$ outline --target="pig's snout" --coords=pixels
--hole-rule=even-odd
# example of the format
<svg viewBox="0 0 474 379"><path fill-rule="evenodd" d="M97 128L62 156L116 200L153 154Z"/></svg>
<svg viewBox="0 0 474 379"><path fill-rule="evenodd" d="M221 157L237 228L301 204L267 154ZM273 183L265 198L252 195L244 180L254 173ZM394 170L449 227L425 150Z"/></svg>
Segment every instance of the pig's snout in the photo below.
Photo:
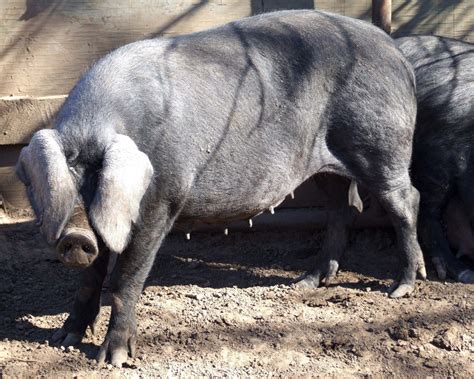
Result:
<svg viewBox="0 0 474 379"><path fill-rule="evenodd" d="M73 228L66 231L60 239L56 248L60 261L67 266L80 268L89 266L97 258L99 251L97 241L92 231L80 228Z"/></svg>

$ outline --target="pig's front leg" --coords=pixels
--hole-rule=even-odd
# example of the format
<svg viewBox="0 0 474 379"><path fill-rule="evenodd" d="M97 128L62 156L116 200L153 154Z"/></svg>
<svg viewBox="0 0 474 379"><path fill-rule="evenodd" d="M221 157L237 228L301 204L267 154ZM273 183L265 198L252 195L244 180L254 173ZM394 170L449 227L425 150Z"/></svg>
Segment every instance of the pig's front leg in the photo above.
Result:
<svg viewBox="0 0 474 379"><path fill-rule="evenodd" d="M154 259L163 239L171 228L174 217L170 217L169 209L161 208L148 211L142 218L141 226L137 226L129 246L119 255L110 280L110 290L112 297L112 310L107 334L97 356L97 360L100 365L108 360L114 365L119 367L126 362L129 356L133 357L135 352L137 331L135 306L143 289L145 281L152 266Z"/></svg>
<svg viewBox="0 0 474 379"><path fill-rule="evenodd" d="M102 254L100 254L93 264L84 270L80 288L78 289L72 311L62 327L56 331L52 338L53 343L59 343L64 346L68 346L75 345L81 342L85 334L87 327L90 327L93 335L95 332L95 323L100 310L100 299L103 282L107 272L107 267L109 256L108 250L104 248Z"/></svg>

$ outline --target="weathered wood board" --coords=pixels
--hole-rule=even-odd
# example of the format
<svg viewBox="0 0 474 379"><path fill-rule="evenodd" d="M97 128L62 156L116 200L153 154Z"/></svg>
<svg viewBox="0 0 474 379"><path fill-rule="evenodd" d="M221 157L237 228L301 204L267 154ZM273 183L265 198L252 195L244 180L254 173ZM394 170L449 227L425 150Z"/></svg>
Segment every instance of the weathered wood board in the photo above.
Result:
<svg viewBox="0 0 474 379"><path fill-rule="evenodd" d="M251 5L249 1L227 0L183 0L177 1L159 0L22 0L1 0L0 5L0 70L2 79L0 83L0 96L42 96L63 94L68 93L80 75L94 61L116 47L136 40L159 35L188 33L207 28L249 15L251 11Z"/></svg>
<svg viewBox="0 0 474 379"><path fill-rule="evenodd" d="M15 174L15 164L18 156L23 145L7 145L0 148L0 199L2 203L2 206L4 206L3 202L16 208L26 208L29 204L26 195L25 189L22 183L18 179Z"/></svg>
<svg viewBox="0 0 474 379"><path fill-rule="evenodd" d="M188 33L204 29L253 14L280 9L301 8L315 8L369 20L372 0L247 0L76 0L0 0L0 96L38 96L61 95L69 92L75 82L91 63L116 47L132 41L159 35L170 35ZM395 35L423 33L435 33L474 41L474 2L467 0L393 0L393 28Z"/></svg>
<svg viewBox="0 0 474 379"><path fill-rule="evenodd" d="M0 145L27 144L34 132L43 128L49 127L54 116L59 108L67 97L66 95L60 95L58 96L49 96L32 98L28 97L14 97L0 98Z"/></svg>
<svg viewBox="0 0 474 379"><path fill-rule="evenodd" d="M411 1L401 0L392 0L392 17L394 36L400 36L416 34L433 34L462 39L467 41L474 42L474 2L471 0L415 0Z"/></svg>

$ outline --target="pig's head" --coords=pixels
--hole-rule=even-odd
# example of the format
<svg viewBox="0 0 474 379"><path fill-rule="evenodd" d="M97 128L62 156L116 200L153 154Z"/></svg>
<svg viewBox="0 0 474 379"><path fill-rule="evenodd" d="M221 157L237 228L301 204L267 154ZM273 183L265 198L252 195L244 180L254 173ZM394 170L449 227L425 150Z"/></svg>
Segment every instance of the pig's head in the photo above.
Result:
<svg viewBox="0 0 474 379"><path fill-rule="evenodd" d="M147 156L139 150L133 141L125 135L115 134L111 137L101 155L101 164L99 170L87 170L87 162L69 162L62 142L60 133L56 130L42 130L34 134L29 145L22 149L17 166L17 175L26 186L29 199L36 215L40 231L50 245L54 246L62 262L68 266L79 267L88 267L99 255L99 237L111 252L121 253L129 242L132 224L138 219L141 200L149 185L153 175L153 168ZM93 191L87 196L81 196L84 192L83 184L94 182L94 188L86 188L86 191ZM85 180L84 176L86 172L92 172L93 180Z"/></svg>

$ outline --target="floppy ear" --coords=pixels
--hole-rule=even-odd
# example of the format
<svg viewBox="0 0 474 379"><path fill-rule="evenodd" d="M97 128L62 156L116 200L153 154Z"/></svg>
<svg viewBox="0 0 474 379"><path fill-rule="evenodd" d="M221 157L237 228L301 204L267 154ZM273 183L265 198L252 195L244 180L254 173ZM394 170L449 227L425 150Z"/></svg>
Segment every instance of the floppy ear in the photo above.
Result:
<svg viewBox="0 0 474 379"><path fill-rule="evenodd" d="M34 210L42 233L50 244L54 243L60 236L62 231L72 212L77 195L77 191L72 177L56 130L41 130L34 134L28 146L22 149L16 168L17 175L26 186L29 199Z"/></svg>
<svg viewBox="0 0 474 379"><path fill-rule="evenodd" d="M89 214L92 224L110 250L119 253L123 251L127 245L132 225L138 219L141 200L149 185L153 175L153 168L146 154L138 150L133 140L124 135L117 134L112 143L108 146L103 159L103 166L99 176L98 184Z"/></svg>

